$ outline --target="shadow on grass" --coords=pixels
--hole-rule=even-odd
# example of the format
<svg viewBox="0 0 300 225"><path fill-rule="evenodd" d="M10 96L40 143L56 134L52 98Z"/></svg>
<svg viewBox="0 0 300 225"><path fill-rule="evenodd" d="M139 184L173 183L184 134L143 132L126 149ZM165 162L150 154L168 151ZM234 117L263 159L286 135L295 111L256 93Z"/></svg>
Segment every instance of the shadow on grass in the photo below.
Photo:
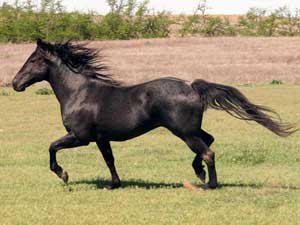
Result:
<svg viewBox="0 0 300 225"><path fill-rule="evenodd" d="M174 183L154 182L150 182L142 180L123 180L122 183L122 188L140 188L149 190L150 189L173 189L184 188L183 183ZM300 190L300 187L294 186L275 184L267 184L247 183L219 183L219 185L217 189L230 188L243 188L260 189L264 188L275 189ZM102 189L108 186L111 182L110 180L99 178L101 179L83 180L75 181L68 183L71 185L81 185L81 184L94 186L98 189Z"/></svg>
<svg viewBox="0 0 300 225"><path fill-rule="evenodd" d="M184 184L180 183L171 183L155 182L151 182L140 180L122 180L122 187L120 188L133 188L152 189L167 189L182 188ZM102 189L111 184L111 180L101 179L95 179L91 180L81 180L68 183L71 185L80 185L78 184L92 185L99 189Z"/></svg>

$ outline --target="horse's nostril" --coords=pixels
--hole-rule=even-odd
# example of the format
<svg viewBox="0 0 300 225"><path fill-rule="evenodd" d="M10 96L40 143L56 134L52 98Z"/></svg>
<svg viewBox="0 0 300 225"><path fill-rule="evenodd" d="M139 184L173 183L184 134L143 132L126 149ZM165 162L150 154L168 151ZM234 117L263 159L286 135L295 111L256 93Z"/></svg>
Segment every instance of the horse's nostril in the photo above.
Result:
<svg viewBox="0 0 300 225"><path fill-rule="evenodd" d="M14 89L16 88L17 84L17 82L15 78L12 82L12 85Z"/></svg>
<svg viewBox="0 0 300 225"><path fill-rule="evenodd" d="M21 91L20 86L20 82L16 79L15 78L12 82L12 86L15 91Z"/></svg>

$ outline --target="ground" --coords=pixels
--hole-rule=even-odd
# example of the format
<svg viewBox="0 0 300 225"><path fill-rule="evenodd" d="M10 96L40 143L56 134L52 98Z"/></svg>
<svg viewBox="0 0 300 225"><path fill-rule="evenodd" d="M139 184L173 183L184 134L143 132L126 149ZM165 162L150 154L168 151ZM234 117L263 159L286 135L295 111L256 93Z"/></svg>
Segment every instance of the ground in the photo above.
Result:
<svg viewBox="0 0 300 225"><path fill-rule="evenodd" d="M191 166L194 155L181 141L162 128L130 141L112 144L116 160L116 165L123 183L123 188L112 192L106 191L103 187L109 182L110 174L95 144L85 147L63 151L58 154L58 162L69 172L70 180L68 185L63 184L49 169L49 159L48 148L51 142L66 134L61 123L59 107L54 95L37 96L36 91L41 87L35 86L22 93L14 93L11 88L0 88L0 224L166 224L300 224L300 166L300 141L298 133L286 139L279 138L257 124L244 122L231 117L225 113L209 110L205 115L203 128L215 136L216 141L211 147L215 151L220 188L214 191L192 192L183 187L184 179L199 184ZM96 48L104 48L105 59L115 77L127 83L137 83L163 76L173 76L188 80L203 78L211 81L231 84L240 89L254 102L272 107L279 113L284 121L300 123L300 65L300 38L236 38L177 38L165 39L101 42L93 42L89 45ZM9 84L28 56L35 49L35 44L1 44L0 49L0 85ZM273 80L282 81L285 85L269 85Z"/></svg>
<svg viewBox="0 0 300 225"><path fill-rule="evenodd" d="M273 80L281 80L287 83L300 83L300 38L259 38L237 37L228 37L224 38L178 38L142 40L91 42L89 46L99 49L103 49L104 60L107 65L111 66L111 72L119 79L127 83L136 83L164 76L173 76L187 80L191 80L201 78L216 82L240 84L263 83L269 83ZM35 48L36 44L0 44L0 85L9 84L16 73Z"/></svg>
<svg viewBox="0 0 300 225"><path fill-rule="evenodd" d="M65 134L61 121L58 103L54 95L41 96L35 93L39 87L33 87L22 93L15 93L9 88L0 89L0 218L0 224L119 224L265 224L300 224L300 147L299 133L285 139L278 137L256 124L244 122L231 117L225 113L209 110L205 115L203 128L215 136L216 140L212 147L215 152L220 188L212 191L193 192L183 188L183 181L186 179L194 183L199 183L193 172L191 165L194 155L181 141L162 128L130 141L112 144L116 160L116 165L123 183L123 188L115 191L108 191L102 188L109 182L110 176L108 170L95 144L85 147L63 151L58 154L58 162L69 172L70 181L67 186L49 170L48 145ZM276 109L284 121L300 122L300 85L235 85L240 89L253 101Z"/></svg>

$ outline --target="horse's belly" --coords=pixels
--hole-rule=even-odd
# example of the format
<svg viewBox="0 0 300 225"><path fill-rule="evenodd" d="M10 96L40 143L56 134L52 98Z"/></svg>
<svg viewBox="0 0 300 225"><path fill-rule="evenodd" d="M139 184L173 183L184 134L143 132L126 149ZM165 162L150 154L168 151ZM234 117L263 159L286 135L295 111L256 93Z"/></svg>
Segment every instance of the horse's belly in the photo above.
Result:
<svg viewBox="0 0 300 225"><path fill-rule="evenodd" d="M112 141L125 141L139 136L150 131L151 130L156 128L160 126L160 124L155 122L146 122L141 125L132 127L128 126L113 126L102 130L100 126L100 133L106 138Z"/></svg>

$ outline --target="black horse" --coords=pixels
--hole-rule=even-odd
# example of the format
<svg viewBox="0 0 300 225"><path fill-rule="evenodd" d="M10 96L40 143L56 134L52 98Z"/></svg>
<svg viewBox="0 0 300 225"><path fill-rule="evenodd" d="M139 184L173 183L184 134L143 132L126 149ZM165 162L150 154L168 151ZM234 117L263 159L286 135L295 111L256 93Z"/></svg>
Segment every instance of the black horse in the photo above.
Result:
<svg viewBox="0 0 300 225"><path fill-rule="evenodd" d="M192 83L174 78L163 78L132 86L123 86L109 75L103 72L107 69L102 63L98 50L88 48L80 44L72 44L71 42L51 44L38 40L36 49L31 55L13 80L13 86L16 91L24 91L28 86L41 81L49 81L60 104L63 123L67 131L67 135L52 143L49 148L50 156L50 169L67 184L69 174L59 166L56 159L56 154L59 150L87 145L91 142L96 142L111 173L112 181L110 188L117 188L122 186L115 167L110 141L124 141L141 135L153 129L161 126L166 128L185 142L196 155L192 165L197 176L204 182L206 174L202 165L203 159L208 167L209 181L206 185L207 188L217 188L217 179L214 152L209 148L214 140L213 136L201 129L202 120L204 111L209 107L219 110L224 110L233 116L243 120L253 120L280 136L285 137L296 131L292 125L283 124L267 114L275 112L265 107L252 104L243 94L233 87L207 82L203 80L196 80Z"/></svg>

